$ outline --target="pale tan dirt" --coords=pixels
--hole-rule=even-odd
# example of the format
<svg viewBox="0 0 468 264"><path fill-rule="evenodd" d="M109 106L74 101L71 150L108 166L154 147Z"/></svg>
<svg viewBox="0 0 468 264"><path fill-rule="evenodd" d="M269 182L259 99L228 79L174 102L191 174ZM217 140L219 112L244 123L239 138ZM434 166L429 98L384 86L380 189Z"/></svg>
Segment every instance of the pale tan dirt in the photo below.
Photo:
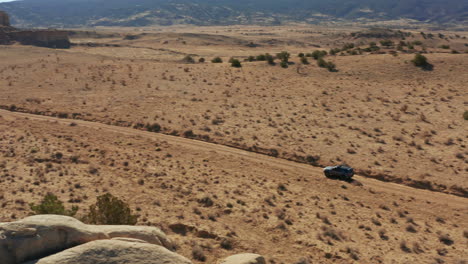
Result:
<svg viewBox="0 0 468 264"><path fill-rule="evenodd" d="M432 54L426 55L434 66L434 71L424 71L410 64L414 54L401 54L397 57L387 54L326 57L337 64L339 72L331 73L318 67L311 58L311 65L300 65L296 53L315 51L314 42L327 47L351 41L350 37L340 37L343 33L299 30L273 28L270 33L263 28L248 28L243 32L236 28L202 29L197 34L186 28L187 33L149 33L135 40L108 38L107 43L122 47L77 47L64 51L18 46L0 47L0 105L9 106L13 104L28 111L75 113L81 118L104 122L140 124L159 124L166 133L184 134L187 130L215 142L249 148L275 149L282 156L318 156L320 165L343 163L352 165L363 173L404 183L416 182L423 187L460 195L468 196L466 134L467 123L463 118L468 96L466 85L468 81L468 54L451 54L436 48L446 40L424 40ZM231 56L243 57L268 52L274 54L282 50L290 51L296 64L287 69L269 66L264 62L245 62L242 69L231 68L228 63L181 64L184 54L198 54L209 60L215 56L222 56L226 62ZM461 47L462 39L449 39L451 46ZM263 43L260 47L253 48L245 46L250 42ZM96 42L104 42L103 38L97 38ZM405 41L422 39L415 37Z"/></svg>
<svg viewBox="0 0 468 264"><path fill-rule="evenodd" d="M80 206L79 215L83 215L96 196L105 192L110 192L124 199L141 214L140 223L162 227L179 245L179 253L189 257L195 243L201 245L208 258L207 263L214 263L215 259L239 252L249 251L265 255L273 263L290 263L304 257L323 263L351 263L355 257L357 263L431 263L438 259L451 263L461 260L466 253L467 207L464 198L395 185L364 178L356 177L363 186L325 179L318 168L212 144L132 129L85 122L19 114L1 111L1 135L0 148L2 155L2 203L1 220L6 221L23 217L29 213L28 202L36 202L49 191L56 193L69 206L76 204ZM185 235L175 234L169 226L179 224L196 228ZM220 243L224 237L233 241L233 250L221 249ZM447 234L455 242L448 247L439 241L440 236ZM215 204L206 208L198 200L209 196ZM404 240L412 253L405 253L400 248ZM54 157L60 151L64 156L59 159ZM325 257L325 253L331 253L330 260ZM407 231L411 225L416 231Z"/></svg>
<svg viewBox="0 0 468 264"><path fill-rule="evenodd" d="M394 181L464 196L467 189L467 121L462 119L468 100L468 54L452 54L437 47L444 42L463 52L465 39L452 37L447 40L427 41L428 59L434 66L434 71L424 71L410 64L415 54L374 54L326 57L337 64L339 72L333 73L317 67L312 58L309 65L300 65L296 54L322 48L340 47L344 42L359 41L343 35L358 29L229 27L201 28L175 27L154 30L135 40L123 40L124 35L99 38L84 37L72 39L76 44L89 42L119 46L76 46L69 50L56 50L22 46L0 46L0 106L38 114L30 115L0 111L0 201L2 205L0 220L9 221L29 214L29 201L38 202L48 190L57 193L68 205L79 204L81 217L97 195L108 191L126 200L141 216L138 224L152 224L162 227L180 244L179 253L190 258L196 244L201 245L209 264L219 258L245 251L262 254L272 263L296 264L302 256L317 263L460 263L466 255L468 222L466 198L432 192L356 176L357 184L324 179L321 168L243 151L238 149L276 150L281 158L318 156L320 166L347 163L363 174ZM244 62L241 69L232 69L226 61L232 56L240 58L267 52L273 54L283 50L289 51L295 64L286 69L260 62ZM156 123L162 127L162 132L176 137L121 126L136 126ZM207 63L187 64L180 62L186 54L207 58ZM173 223L194 227L185 235L176 234L170 227ZM188 131L217 145L180 137ZM96 121L92 123L39 116L56 115ZM233 250L227 250L220 247L223 238L233 239ZM206 208L197 200L209 195L215 204ZM440 243L440 237L448 233L454 242L451 246ZM209 61L216 56L222 56L225 63L213 64ZM56 151L65 154L61 159L51 157ZM402 251L403 240L411 253ZM261 45L254 48L247 46L251 42Z"/></svg>

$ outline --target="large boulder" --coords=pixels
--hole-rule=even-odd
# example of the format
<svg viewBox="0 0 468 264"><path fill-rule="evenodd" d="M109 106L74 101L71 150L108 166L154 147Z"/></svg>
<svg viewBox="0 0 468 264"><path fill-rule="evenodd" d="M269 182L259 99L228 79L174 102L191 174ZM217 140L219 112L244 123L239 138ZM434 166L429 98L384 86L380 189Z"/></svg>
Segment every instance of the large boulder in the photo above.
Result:
<svg viewBox="0 0 468 264"><path fill-rule="evenodd" d="M257 254L247 253L241 253L243 254L238 254L231 256L228 257L221 261L220 264L265 264L266 262L263 256Z"/></svg>
<svg viewBox="0 0 468 264"><path fill-rule="evenodd" d="M126 238L127 239L98 240L71 248L50 256L35 261L31 261L24 264L107 264L125 264L129 263L136 264L191 264L189 260L161 246L150 244L141 240L134 240Z"/></svg>
<svg viewBox="0 0 468 264"><path fill-rule="evenodd" d="M79 245L92 241L117 237L122 237L138 239L152 244L162 246L170 250L174 248L171 242L160 229L154 227L138 226L109 226L87 225L72 217L56 215L35 215L15 222L5 223L0 223L0 254L1 264L15 264L34 259L38 259L64 250Z"/></svg>

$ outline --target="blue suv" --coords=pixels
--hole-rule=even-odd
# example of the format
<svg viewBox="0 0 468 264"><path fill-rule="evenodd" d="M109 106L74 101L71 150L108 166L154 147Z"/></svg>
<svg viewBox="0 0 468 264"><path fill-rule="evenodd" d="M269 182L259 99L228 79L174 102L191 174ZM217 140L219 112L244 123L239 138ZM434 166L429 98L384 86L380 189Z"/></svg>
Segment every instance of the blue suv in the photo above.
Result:
<svg viewBox="0 0 468 264"><path fill-rule="evenodd" d="M353 168L344 165L341 165L337 166L329 166L324 168L324 173L327 178L334 178L342 180L351 180L354 174L354 172Z"/></svg>

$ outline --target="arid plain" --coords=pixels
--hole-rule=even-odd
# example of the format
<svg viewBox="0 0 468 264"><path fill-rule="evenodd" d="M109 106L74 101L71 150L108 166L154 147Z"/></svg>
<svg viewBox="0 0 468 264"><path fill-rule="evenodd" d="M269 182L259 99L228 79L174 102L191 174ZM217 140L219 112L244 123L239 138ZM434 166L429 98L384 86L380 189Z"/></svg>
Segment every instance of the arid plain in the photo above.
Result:
<svg viewBox="0 0 468 264"><path fill-rule="evenodd" d="M71 35L74 46L67 51L17 45L0 46L0 105L3 109L0 114L1 221L9 221L29 215L29 201L38 201L48 192L54 192L69 205L79 205L81 215L100 193L109 192L124 199L140 214L139 223L159 226L178 242L178 252L190 258L201 252L206 256L206 264L236 252L254 252L264 255L270 263L412 263L466 263L468 237L467 192L467 122L464 117L468 102L468 71L467 36L464 32L398 31L370 31L358 28L296 27L176 27L135 30L125 29L103 29L97 32L77 31ZM336 63L338 71L331 72L319 67L313 58L308 57L309 64L302 64L298 54L344 47L352 43L354 47L324 59ZM356 181L350 183L325 179L320 167L343 163L357 169ZM292 55L287 69L261 61L244 61L250 56L287 51ZM432 66L430 70L415 67L411 62L416 52L424 52ZM228 61L232 57L239 59L243 67L234 69ZM372 42L378 43L379 51L363 51ZM381 46L380 41L392 40L396 45ZM224 63L212 63L211 59L220 56ZM398 48L400 40L411 45Z"/></svg>

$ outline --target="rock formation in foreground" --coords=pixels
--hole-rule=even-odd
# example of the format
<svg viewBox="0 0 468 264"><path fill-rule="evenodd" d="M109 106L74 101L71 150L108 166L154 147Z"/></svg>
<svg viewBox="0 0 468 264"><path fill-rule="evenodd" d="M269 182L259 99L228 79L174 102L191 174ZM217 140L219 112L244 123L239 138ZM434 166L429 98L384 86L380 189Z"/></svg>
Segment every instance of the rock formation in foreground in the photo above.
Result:
<svg viewBox="0 0 468 264"><path fill-rule="evenodd" d="M165 263L182 264L191 264L189 260L173 252L174 247L172 243L161 230L155 227L139 226L121 226L87 225L71 217L55 215L35 215L12 223L0 223L0 258L2 264L13 264L28 263L47 264L51 263L72 264L78 263L82 264L93 263L105 264L110 263L161 264Z"/></svg>
<svg viewBox="0 0 468 264"><path fill-rule="evenodd" d="M71 44L68 36L68 32L64 31L54 30L23 30L14 28L10 26L9 17L7 13L3 11L0 11L0 44L6 45L7 44L11 44L15 42L18 42L24 45L31 45L43 47L56 48L70 48Z"/></svg>

